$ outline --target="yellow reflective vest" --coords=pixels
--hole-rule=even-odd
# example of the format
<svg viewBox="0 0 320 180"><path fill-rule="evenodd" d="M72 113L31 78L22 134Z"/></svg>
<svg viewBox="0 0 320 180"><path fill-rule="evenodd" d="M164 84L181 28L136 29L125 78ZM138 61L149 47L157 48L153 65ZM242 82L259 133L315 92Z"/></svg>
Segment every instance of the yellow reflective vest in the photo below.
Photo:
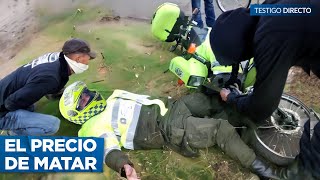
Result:
<svg viewBox="0 0 320 180"><path fill-rule="evenodd" d="M115 90L111 96L107 100L107 106L103 112L93 117L84 124L82 126L78 133L78 137L103 137L105 145L105 156L111 151L116 149L121 150L121 146L127 149L134 149L133 141L140 114L140 111L143 105L158 105L160 108L160 113L163 117L168 110L165 105L161 100L157 99L149 99L150 96L136 94L121 90Z"/></svg>

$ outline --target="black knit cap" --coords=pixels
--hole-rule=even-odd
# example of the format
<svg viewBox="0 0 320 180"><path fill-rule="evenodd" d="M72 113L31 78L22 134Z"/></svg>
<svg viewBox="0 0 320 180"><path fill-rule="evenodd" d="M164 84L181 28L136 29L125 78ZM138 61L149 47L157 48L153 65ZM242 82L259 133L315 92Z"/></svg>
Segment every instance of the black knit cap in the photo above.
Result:
<svg viewBox="0 0 320 180"><path fill-rule="evenodd" d="M84 53L89 55L90 57L90 59L92 59L96 58L96 53L92 51L91 50L89 44L85 41L81 39L77 38L73 38L65 42L62 48L62 52L66 55L76 53Z"/></svg>
<svg viewBox="0 0 320 180"><path fill-rule="evenodd" d="M250 10L245 8L239 8L234 10L233 10L222 13L217 19L212 30L210 34L210 42L212 50L218 62L222 65L230 65L239 63L242 61L250 59L253 55L253 39L255 32L257 23L259 19L258 17L250 16Z"/></svg>

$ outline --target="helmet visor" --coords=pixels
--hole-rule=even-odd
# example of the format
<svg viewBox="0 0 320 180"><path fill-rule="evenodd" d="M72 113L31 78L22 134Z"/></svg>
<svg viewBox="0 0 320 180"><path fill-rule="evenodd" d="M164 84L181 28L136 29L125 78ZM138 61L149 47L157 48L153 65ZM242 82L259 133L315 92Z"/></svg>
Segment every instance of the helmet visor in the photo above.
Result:
<svg viewBox="0 0 320 180"><path fill-rule="evenodd" d="M92 101L96 95L96 92L95 91L91 91L86 88L84 88L79 98L76 109L77 111L81 111L87 107Z"/></svg>

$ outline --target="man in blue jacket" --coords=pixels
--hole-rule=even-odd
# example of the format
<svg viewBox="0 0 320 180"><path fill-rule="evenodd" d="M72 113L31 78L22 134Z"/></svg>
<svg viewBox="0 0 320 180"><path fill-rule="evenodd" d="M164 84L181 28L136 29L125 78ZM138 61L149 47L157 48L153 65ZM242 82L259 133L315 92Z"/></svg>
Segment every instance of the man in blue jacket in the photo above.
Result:
<svg viewBox="0 0 320 180"><path fill-rule="evenodd" d="M27 64L22 66L4 78L0 80L0 130L8 130L8 135L51 135L57 132L60 124L60 120L53 116L33 112L34 108L33 105L45 95L58 93L65 85L69 81L69 75L81 73L88 69L89 60L95 58L95 53L91 51L88 43L83 40L74 38L65 42L61 52L49 53L39 57Z"/></svg>

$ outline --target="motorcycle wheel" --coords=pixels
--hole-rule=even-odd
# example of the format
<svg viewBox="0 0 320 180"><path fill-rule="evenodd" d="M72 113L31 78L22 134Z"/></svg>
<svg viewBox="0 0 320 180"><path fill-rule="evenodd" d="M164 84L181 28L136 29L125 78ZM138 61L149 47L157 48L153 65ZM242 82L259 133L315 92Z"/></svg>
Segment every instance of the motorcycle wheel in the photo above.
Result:
<svg viewBox="0 0 320 180"><path fill-rule="evenodd" d="M298 155L300 150L299 146L299 142L303 132L303 128L305 123L310 119L310 112L308 107L302 102L296 98L292 96L287 94L283 94L278 108L266 122L266 123L260 126L256 130L248 129L244 131L245 137L251 137L249 143L252 147L256 153L256 154L277 165L281 166L285 166L293 162L294 158ZM286 120L285 117L281 117L281 113L285 112L288 116L290 120Z"/></svg>
<svg viewBox="0 0 320 180"><path fill-rule="evenodd" d="M235 9L241 7L249 8L248 7L250 6L251 2L251 0L216 0L218 6L221 11L224 12Z"/></svg>

